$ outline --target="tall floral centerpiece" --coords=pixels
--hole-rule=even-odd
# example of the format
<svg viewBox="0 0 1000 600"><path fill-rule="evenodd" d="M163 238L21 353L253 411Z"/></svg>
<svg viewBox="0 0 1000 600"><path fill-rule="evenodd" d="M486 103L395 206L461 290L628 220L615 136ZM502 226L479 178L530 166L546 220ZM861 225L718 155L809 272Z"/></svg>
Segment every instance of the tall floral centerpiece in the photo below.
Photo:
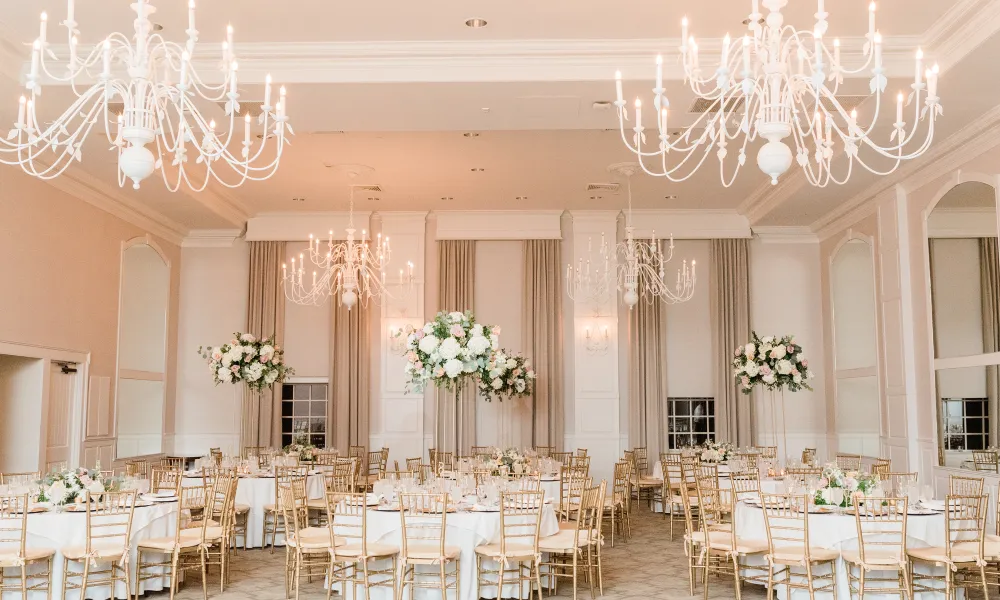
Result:
<svg viewBox="0 0 1000 600"><path fill-rule="evenodd" d="M782 409L783 450L787 450L787 436L784 417L784 391L797 392L803 389L812 390L808 383L814 376L804 356L802 347L795 342L792 335L759 337L756 332L752 332L750 342L735 349L732 364L734 377L741 391L745 394L751 394L756 387L761 386L769 392L771 408L772 432L777 440L776 411L775 404L776 398L780 394Z"/></svg>
<svg viewBox="0 0 1000 600"><path fill-rule="evenodd" d="M294 370L284 364L283 350L273 343L273 337L259 339L248 333L235 333L234 338L227 343L217 347L198 347L198 353L207 361L216 384L225 383L244 383L250 388L258 391L284 381L286 377L294 374Z"/></svg>
<svg viewBox="0 0 1000 600"><path fill-rule="evenodd" d="M501 401L506 398L530 396L536 376L528 360L520 354L509 352L502 349L493 353L479 373L479 387L484 397L488 401L495 397Z"/></svg>
<svg viewBox="0 0 1000 600"><path fill-rule="evenodd" d="M406 337L407 346L405 373L409 379L408 389L421 393L429 383L439 388L454 389L457 395L460 388L466 381L478 377L482 369L488 364L493 353L499 346L499 327L491 327L477 323L471 311L459 312L439 312L435 318L418 329L408 325L403 333Z"/></svg>

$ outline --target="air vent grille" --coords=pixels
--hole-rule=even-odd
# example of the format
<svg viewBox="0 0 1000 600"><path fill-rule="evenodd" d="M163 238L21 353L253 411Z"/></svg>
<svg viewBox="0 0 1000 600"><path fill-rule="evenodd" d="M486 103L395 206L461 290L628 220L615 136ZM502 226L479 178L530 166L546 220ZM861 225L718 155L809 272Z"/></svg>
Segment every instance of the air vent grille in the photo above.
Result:
<svg viewBox="0 0 1000 600"><path fill-rule="evenodd" d="M621 187L619 183L592 183L587 185L586 191L591 192L596 192L600 191L613 193L617 193Z"/></svg>
<svg viewBox="0 0 1000 600"><path fill-rule="evenodd" d="M378 194L382 193L382 188L378 185L352 185L351 187L356 191L360 192L364 192Z"/></svg>

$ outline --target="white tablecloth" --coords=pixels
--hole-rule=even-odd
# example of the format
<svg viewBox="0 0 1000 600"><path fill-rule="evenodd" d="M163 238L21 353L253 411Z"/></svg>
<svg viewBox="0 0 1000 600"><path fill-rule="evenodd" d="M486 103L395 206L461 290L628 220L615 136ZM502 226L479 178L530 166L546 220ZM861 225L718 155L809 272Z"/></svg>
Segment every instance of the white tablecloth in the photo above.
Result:
<svg viewBox="0 0 1000 600"><path fill-rule="evenodd" d="M86 544L86 514L74 512L47 512L29 514L27 522L26 547L31 548L48 548L56 550L52 565L51 598L60 598L63 578L63 559L60 549L70 546L82 546ZM172 536L175 532L178 502L156 503L147 507L136 507L133 518L131 537L131 549L129 561L133 588L130 593L135 593L136 547L139 541L154 538ZM140 592L163 590L169 586L169 578L143 580ZM93 600L108 600L111 596L109 586L99 587L88 587L87 597ZM115 592L115 598L127 598L124 583L118 583ZM46 600L45 592L29 592L29 600ZM67 590L66 600L79 600L79 590ZM3 595L3 600L21 599L19 593L8 592ZM72 572L79 570L79 564L71 564ZM101 568L107 567L101 562ZM37 566L32 570L41 570Z"/></svg>
<svg viewBox="0 0 1000 600"><path fill-rule="evenodd" d="M551 498L554 503L558 503L561 492L561 480L557 478L555 479L548 479L542 478L540 483L541 485L541 489L544 493L544 497L547 499Z"/></svg>
<svg viewBox="0 0 1000 600"><path fill-rule="evenodd" d="M811 546L838 550L858 548L857 531L855 517L851 514L811 514L809 518L809 533ZM933 515L909 515L907 522L907 548L913 548L945 545L945 519L943 513ZM738 503L735 516L737 536L767 542L766 526L762 509ZM838 558L836 565L837 572L838 600L851 600L850 589L848 585L847 566L843 559ZM866 599L877 599L899 598L898 594L879 595L866 593ZM753 565L766 565L763 556L748 558L747 563ZM808 598L808 594L803 590L793 590L793 597ZM934 597L922 593L921 600ZM784 590L779 590L779 597L784 598ZM875 577L885 575L876 573Z"/></svg>
<svg viewBox="0 0 1000 600"><path fill-rule="evenodd" d="M760 480L761 491L766 494L771 494L782 493L784 490L784 480L779 478L762 477ZM719 486L723 489L730 489L732 484L731 480L728 476L729 472L727 465L719 465ZM661 465L658 462L654 469L653 476L654 478L662 480L663 476ZM664 512L659 501L653 503L653 512Z"/></svg>
<svg viewBox="0 0 1000 600"><path fill-rule="evenodd" d="M235 503L249 506L250 510L247 519L247 525L248 547L256 548L263 546L263 526L265 514L264 507L269 504L275 504L275 477L240 477L237 488ZM322 475L309 475L307 481L307 494L310 499L324 498L325 490L324 479ZM196 486L202 484L202 478L197 476L193 477L185 476L183 480L183 486ZM283 545L283 537L279 533L277 541L277 545ZM242 540L238 539L237 544L242 547Z"/></svg>
<svg viewBox="0 0 1000 600"><path fill-rule="evenodd" d="M447 514L446 544L461 547L459 567L461 572L461 585L459 597L454 600L476 600L476 547L500 540L500 512L457 512ZM386 543L399 547L401 543L401 517L398 511L369 510L367 519L368 541ZM558 521L553 508L555 501L543 507L539 535L543 537L559 533ZM393 600L391 589L373 587L367 600ZM414 600L426 598L440 598L440 590L417 588ZM529 597L527 586L519 596L515 585L504 586L502 597ZM496 598L496 587L483 586L480 591L481 598ZM349 585L345 598L353 598L353 592ZM404 598L411 599L409 588ZM429 572L438 573L435 565ZM497 565L493 564L487 567L495 570Z"/></svg>

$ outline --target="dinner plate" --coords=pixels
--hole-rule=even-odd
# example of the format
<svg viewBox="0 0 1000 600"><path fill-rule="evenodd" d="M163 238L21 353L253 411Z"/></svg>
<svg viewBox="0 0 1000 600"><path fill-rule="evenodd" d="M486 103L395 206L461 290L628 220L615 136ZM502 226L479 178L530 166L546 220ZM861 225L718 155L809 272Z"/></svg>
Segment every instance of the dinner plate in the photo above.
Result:
<svg viewBox="0 0 1000 600"><path fill-rule="evenodd" d="M929 508L917 507L908 507L907 514L916 516L919 515L934 515L944 511L939 511L933 510Z"/></svg>
<svg viewBox="0 0 1000 600"><path fill-rule="evenodd" d="M383 505L378 506L376 510L383 512L399 512L400 508L398 504L390 505L381 506Z"/></svg>
<svg viewBox="0 0 1000 600"><path fill-rule="evenodd" d="M145 494L140 497L146 501L159 503L176 502L178 497L172 495L170 496L161 496Z"/></svg>

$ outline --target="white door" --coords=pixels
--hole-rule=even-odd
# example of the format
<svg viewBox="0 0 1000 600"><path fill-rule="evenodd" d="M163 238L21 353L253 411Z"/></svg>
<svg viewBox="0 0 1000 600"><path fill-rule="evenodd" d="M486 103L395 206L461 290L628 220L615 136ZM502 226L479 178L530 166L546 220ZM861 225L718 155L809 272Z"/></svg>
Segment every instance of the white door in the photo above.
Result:
<svg viewBox="0 0 1000 600"><path fill-rule="evenodd" d="M47 470L68 465L70 460L72 436L71 429L74 396L78 388L76 372L64 373L61 364L51 364L46 435L46 446L45 461Z"/></svg>

